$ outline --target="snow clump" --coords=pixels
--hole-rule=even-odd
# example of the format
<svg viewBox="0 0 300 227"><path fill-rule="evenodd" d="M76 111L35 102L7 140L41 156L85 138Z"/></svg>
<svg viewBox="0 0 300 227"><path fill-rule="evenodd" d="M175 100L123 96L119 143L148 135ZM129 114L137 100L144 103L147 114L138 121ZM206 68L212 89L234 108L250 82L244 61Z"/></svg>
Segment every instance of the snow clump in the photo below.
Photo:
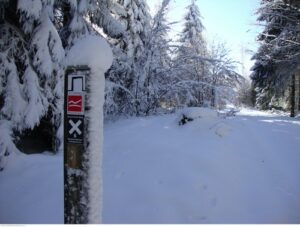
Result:
<svg viewBox="0 0 300 227"><path fill-rule="evenodd" d="M184 109L180 112L178 120L179 124L179 125L183 125L190 121L201 118L206 119L217 119L218 117L218 113L214 110L209 108L197 107L190 107Z"/></svg>
<svg viewBox="0 0 300 227"><path fill-rule="evenodd" d="M109 69L113 61L113 57L111 49L108 43L102 38L98 36L93 35L89 35L76 42L76 44L70 50L67 56L67 65L87 65L91 68L92 72L101 71L104 73Z"/></svg>

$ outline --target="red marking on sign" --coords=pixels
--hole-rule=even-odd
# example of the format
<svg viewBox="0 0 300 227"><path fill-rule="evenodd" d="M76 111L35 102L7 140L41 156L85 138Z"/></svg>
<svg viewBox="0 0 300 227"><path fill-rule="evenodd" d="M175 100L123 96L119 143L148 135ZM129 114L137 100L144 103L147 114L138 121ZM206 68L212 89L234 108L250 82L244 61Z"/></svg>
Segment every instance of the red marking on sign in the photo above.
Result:
<svg viewBox="0 0 300 227"><path fill-rule="evenodd" d="M68 102L67 107L67 111L70 112L83 112L83 105L82 98L84 97L76 95L71 95L66 99L68 99L67 104Z"/></svg>

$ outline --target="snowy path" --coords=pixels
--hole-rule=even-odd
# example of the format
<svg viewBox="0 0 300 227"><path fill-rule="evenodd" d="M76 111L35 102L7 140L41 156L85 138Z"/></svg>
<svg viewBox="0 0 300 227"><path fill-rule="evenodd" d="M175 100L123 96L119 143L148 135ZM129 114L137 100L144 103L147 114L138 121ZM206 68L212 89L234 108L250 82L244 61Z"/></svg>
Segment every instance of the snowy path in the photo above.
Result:
<svg viewBox="0 0 300 227"><path fill-rule="evenodd" d="M105 125L104 164L104 205L103 222L108 223L300 223L300 121L283 116L266 114L261 112L244 110L240 115L230 119L221 120L211 119L191 122L184 126L177 126L174 115L124 120ZM16 157L0 175L0 223L63 223L63 172L62 155L39 154Z"/></svg>
<svg viewBox="0 0 300 227"><path fill-rule="evenodd" d="M174 117L167 116L145 119L121 121L107 126L105 137L105 176L104 222L109 223L300 223L300 121L294 121L287 117L270 115L250 111L231 119L227 119L217 123L213 122L197 122L181 127L174 125Z"/></svg>

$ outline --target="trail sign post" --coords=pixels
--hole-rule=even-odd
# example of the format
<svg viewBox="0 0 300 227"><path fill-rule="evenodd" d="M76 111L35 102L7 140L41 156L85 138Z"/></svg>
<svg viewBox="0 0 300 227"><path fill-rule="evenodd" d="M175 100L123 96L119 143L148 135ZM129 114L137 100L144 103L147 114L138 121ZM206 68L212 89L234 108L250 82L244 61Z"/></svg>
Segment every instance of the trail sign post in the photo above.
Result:
<svg viewBox="0 0 300 227"><path fill-rule="evenodd" d="M96 35L85 35L78 39L68 52L66 57L65 64L69 66L66 71L65 86L65 110L64 127L65 157L64 161L65 181L64 185L65 189L65 207L64 211L66 224L83 224L87 223L92 224L98 224L102 222L102 205L103 179L102 175L103 133L103 109L105 97L105 72L111 67L113 60L112 50L106 40Z"/></svg>
<svg viewBox="0 0 300 227"><path fill-rule="evenodd" d="M85 119L86 99L89 94L86 85L87 78L90 73L90 69L86 66L74 66L67 68L65 76L65 90L64 113L64 222L67 224L82 224L87 223L87 211L88 213L87 205L88 201L86 184L84 186L84 180L87 176L87 170L86 161L87 157L86 150L87 145L86 134L87 134L86 125L88 125L87 118Z"/></svg>

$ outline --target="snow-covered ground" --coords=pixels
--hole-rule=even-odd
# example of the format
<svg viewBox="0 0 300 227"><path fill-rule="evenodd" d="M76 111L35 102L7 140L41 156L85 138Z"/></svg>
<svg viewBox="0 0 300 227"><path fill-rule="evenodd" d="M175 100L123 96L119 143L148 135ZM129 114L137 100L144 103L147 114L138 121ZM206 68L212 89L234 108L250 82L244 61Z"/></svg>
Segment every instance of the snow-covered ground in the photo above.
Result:
<svg viewBox="0 0 300 227"><path fill-rule="evenodd" d="M177 125L178 118L177 114L154 117L125 119L105 124L104 137L104 186L103 223L300 223L300 121L281 115L243 109L236 117L224 119L214 117L197 119L182 126ZM7 167L0 175L0 223L63 223L63 196L62 155L55 156L45 155L23 155L9 162Z"/></svg>
<svg viewBox="0 0 300 227"><path fill-rule="evenodd" d="M64 219L63 196L63 159L62 155L38 154L33 155L22 155L11 160L4 171L0 172L0 223L5 224L37 224L41 223L46 224L50 224L63 223Z"/></svg>

